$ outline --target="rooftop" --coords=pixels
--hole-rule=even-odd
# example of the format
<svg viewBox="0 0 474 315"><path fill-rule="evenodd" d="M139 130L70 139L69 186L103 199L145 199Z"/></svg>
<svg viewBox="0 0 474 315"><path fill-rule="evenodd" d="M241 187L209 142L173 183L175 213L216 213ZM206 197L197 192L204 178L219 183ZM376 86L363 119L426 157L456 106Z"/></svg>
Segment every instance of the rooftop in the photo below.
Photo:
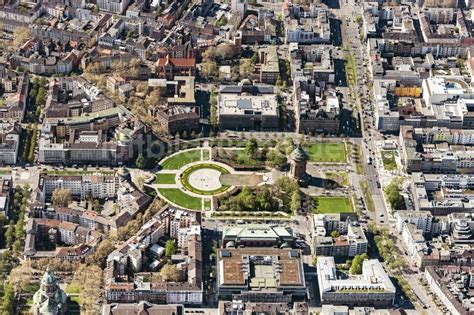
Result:
<svg viewBox="0 0 474 315"><path fill-rule="evenodd" d="M221 86L220 89L218 99L218 107L219 115L244 115L251 114L271 115L278 116L278 106L277 97L272 86L256 86L248 83L238 86Z"/></svg>
<svg viewBox="0 0 474 315"><path fill-rule="evenodd" d="M338 278L335 264L334 257L318 256L317 268L319 288L321 293L326 292L337 292L346 293L375 291L380 292L395 293L396 290L388 275L383 268L381 263L376 259L364 260L362 268L362 275L360 276L346 279Z"/></svg>
<svg viewBox="0 0 474 315"><path fill-rule="evenodd" d="M304 287L305 285L302 262L299 250L268 248L254 248L220 249L218 253L219 285L225 287L238 287L243 288L249 286L253 290L263 290L261 289L274 290L282 289L285 287Z"/></svg>

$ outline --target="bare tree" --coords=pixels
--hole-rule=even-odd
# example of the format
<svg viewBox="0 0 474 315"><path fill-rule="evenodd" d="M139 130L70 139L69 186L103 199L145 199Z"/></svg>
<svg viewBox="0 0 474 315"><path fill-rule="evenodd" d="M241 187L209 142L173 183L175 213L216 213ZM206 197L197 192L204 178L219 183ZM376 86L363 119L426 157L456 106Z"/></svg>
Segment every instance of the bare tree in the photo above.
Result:
<svg viewBox="0 0 474 315"><path fill-rule="evenodd" d="M177 268L176 265L170 264L165 264L160 271L160 275L163 281L165 281L176 282L180 280L181 276L180 272Z"/></svg>
<svg viewBox="0 0 474 315"><path fill-rule="evenodd" d="M72 197L70 189L58 189L60 188L53 190L52 199L53 205L58 206L67 207L72 200Z"/></svg>
<svg viewBox="0 0 474 315"><path fill-rule="evenodd" d="M12 269L9 277L10 281L14 288L15 292L20 293L18 292L23 292L27 290L32 278L32 270L30 265L26 260L24 263Z"/></svg>
<svg viewBox="0 0 474 315"><path fill-rule="evenodd" d="M250 59L244 59L240 61L240 69L239 67L240 77L242 78L246 78L250 76L254 69L254 67Z"/></svg>
<svg viewBox="0 0 474 315"><path fill-rule="evenodd" d="M235 54L233 45L229 44L221 44L223 45L219 45L216 50L216 57L220 59L221 60L228 60L232 58Z"/></svg>
<svg viewBox="0 0 474 315"><path fill-rule="evenodd" d="M14 50L18 50L28 39L32 37L31 31L26 27L20 27L15 30L13 34L13 38L12 47Z"/></svg>
<svg viewBox="0 0 474 315"><path fill-rule="evenodd" d="M210 78L214 78L218 76L218 67L216 62L211 60L210 61L206 61L202 63L202 74L206 77Z"/></svg>

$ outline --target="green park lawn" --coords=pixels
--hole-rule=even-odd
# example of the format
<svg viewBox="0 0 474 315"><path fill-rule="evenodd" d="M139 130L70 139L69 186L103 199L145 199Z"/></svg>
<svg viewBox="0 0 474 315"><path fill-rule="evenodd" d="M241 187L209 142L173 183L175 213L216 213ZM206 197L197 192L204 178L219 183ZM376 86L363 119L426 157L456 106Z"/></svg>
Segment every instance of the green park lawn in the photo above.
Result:
<svg viewBox="0 0 474 315"><path fill-rule="evenodd" d="M263 163L248 156L245 150L237 150L235 151L236 155L235 161L240 165L258 165Z"/></svg>
<svg viewBox="0 0 474 315"><path fill-rule="evenodd" d="M316 143L305 146L305 148L309 156L309 160L312 162L334 162L341 163L346 162L346 151L344 143Z"/></svg>
<svg viewBox="0 0 474 315"><path fill-rule="evenodd" d="M211 210L211 199L205 199L204 204L204 210Z"/></svg>
<svg viewBox="0 0 474 315"><path fill-rule="evenodd" d="M385 170L396 170L397 168L396 162L395 159L394 151L389 150L391 151L386 150L388 151L382 151L381 154L382 159Z"/></svg>
<svg viewBox="0 0 474 315"><path fill-rule="evenodd" d="M195 150L185 151L177 154L167 159L161 163L159 164L161 165L163 169L172 170L180 169L182 167L187 164L201 160L201 149L197 149Z"/></svg>
<svg viewBox="0 0 474 315"><path fill-rule="evenodd" d="M197 197L191 196L183 192L177 188L163 188L158 190L164 197L175 204L184 208L196 210L202 210L202 199Z"/></svg>
<svg viewBox="0 0 474 315"><path fill-rule="evenodd" d="M313 197L313 203L314 205L313 212L322 214L331 213L348 213L353 212L352 200L348 197Z"/></svg>
<svg viewBox="0 0 474 315"><path fill-rule="evenodd" d="M156 175L155 183L158 184L175 184L176 182L175 180L176 174L158 173Z"/></svg>

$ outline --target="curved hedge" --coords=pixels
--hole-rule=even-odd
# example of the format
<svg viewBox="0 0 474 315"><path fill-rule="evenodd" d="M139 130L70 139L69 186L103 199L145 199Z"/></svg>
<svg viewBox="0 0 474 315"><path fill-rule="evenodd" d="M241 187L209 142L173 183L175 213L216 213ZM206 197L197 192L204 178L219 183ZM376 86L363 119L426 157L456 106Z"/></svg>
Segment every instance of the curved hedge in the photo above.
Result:
<svg viewBox="0 0 474 315"><path fill-rule="evenodd" d="M201 190L194 187L189 183L189 178L190 174L199 169L213 169L218 171L222 174L229 174L229 171L223 167L215 164L205 163L194 165L184 171L181 175L180 180L185 189L197 194L204 195L214 195L219 194L227 190L230 186L223 186L217 189L208 191L206 190Z"/></svg>

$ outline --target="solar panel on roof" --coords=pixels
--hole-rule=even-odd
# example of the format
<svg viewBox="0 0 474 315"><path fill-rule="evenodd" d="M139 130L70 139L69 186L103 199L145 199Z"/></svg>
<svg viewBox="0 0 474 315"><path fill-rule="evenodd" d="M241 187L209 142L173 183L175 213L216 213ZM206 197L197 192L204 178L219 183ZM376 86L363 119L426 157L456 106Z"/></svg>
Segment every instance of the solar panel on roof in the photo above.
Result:
<svg viewBox="0 0 474 315"><path fill-rule="evenodd" d="M237 107L240 109L252 109L252 101L249 99L240 99L238 100L237 101Z"/></svg>
<svg viewBox="0 0 474 315"><path fill-rule="evenodd" d="M290 252L290 257L294 258L298 257L298 252L294 250L293 250L291 251Z"/></svg>
<svg viewBox="0 0 474 315"><path fill-rule="evenodd" d="M228 251L221 251L221 256L224 257L231 257L231 253Z"/></svg>

